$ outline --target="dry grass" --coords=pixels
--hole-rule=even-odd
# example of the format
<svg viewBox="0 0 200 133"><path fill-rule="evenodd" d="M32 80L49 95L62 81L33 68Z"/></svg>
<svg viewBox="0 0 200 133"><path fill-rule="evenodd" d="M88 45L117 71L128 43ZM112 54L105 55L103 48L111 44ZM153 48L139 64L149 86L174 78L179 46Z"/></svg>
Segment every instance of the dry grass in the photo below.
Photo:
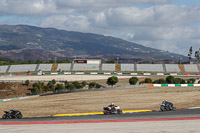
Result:
<svg viewBox="0 0 200 133"><path fill-rule="evenodd" d="M61 113L71 113L92 112L96 112L102 111L102 108L113 102L118 105L124 110L141 109L146 109L159 110L159 104L162 100L166 99L174 103L177 108L185 108L195 106L200 106L200 91L186 92L179 92L181 91L200 90L200 87L184 87L186 88L178 87L165 87L155 88L151 87L149 88L143 87L145 88L137 88L117 90L98 91L90 92L85 92L73 93L63 94L48 96L44 96L36 98L27 99L19 100L14 101L0 102L1 107L0 110L1 116L4 110L8 110L14 108L21 110L24 116L40 116L53 115Z"/></svg>

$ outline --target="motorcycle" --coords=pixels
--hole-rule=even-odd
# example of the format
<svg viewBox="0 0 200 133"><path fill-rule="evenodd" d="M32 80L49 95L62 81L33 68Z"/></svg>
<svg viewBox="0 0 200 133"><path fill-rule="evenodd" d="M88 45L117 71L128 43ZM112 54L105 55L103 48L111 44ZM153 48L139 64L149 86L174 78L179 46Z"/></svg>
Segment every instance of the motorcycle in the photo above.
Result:
<svg viewBox="0 0 200 133"><path fill-rule="evenodd" d="M174 107L172 103L171 108L170 106L163 103L161 104L160 105L160 110L163 111L176 111L176 107Z"/></svg>
<svg viewBox="0 0 200 133"><path fill-rule="evenodd" d="M21 112L17 110L12 110L8 111L4 111L5 114L1 117L4 119L16 119L14 118L18 119L21 119L23 116Z"/></svg>
<svg viewBox="0 0 200 133"><path fill-rule="evenodd" d="M122 111L119 106L114 106L116 107L106 107L102 108L104 109L103 113L106 115L113 114L122 114Z"/></svg>

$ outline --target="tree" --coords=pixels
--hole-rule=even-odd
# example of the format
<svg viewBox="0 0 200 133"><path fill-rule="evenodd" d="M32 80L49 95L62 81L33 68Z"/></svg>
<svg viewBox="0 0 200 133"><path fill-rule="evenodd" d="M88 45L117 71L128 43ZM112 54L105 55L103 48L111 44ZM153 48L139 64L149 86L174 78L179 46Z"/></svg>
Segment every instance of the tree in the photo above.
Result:
<svg viewBox="0 0 200 133"><path fill-rule="evenodd" d="M180 83L181 84L186 84L186 82L183 78Z"/></svg>
<svg viewBox="0 0 200 133"><path fill-rule="evenodd" d="M188 56L190 61L192 58L192 45L189 50Z"/></svg>
<svg viewBox="0 0 200 133"><path fill-rule="evenodd" d="M156 80L152 83L161 84L166 84L166 81L163 79L159 79L157 80Z"/></svg>
<svg viewBox="0 0 200 133"><path fill-rule="evenodd" d="M152 79L150 78L145 78L144 82L147 83L152 83Z"/></svg>
<svg viewBox="0 0 200 133"><path fill-rule="evenodd" d="M74 86L74 84L68 82L65 87L67 89L71 91L73 91L77 88Z"/></svg>
<svg viewBox="0 0 200 133"><path fill-rule="evenodd" d="M108 60L110 61L106 61L106 63L109 63L114 64L115 62L115 60Z"/></svg>
<svg viewBox="0 0 200 133"><path fill-rule="evenodd" d="M117 82L118 84L118 77L114 76L108 78L106 83L109 85L113 85L112 86L116 84Z"/></svg>
<svg viewBox="0 0 200 133"><path fill-rule="evenodd" d="M25 82L25 86L26 84L28 86L30 83L29 79L28 81L27 79Z"/></svg>
<svg viewBox="0 0 200 133"><path fill-rule="evenodd" d="M54 85L53 85L52 81L49 81L47 85L47 88L45 88L49 90L47 91L54 91L55 89Z"/></svg>
<svg viewBox="0 0 200 133"><path fill-rule="evenodd" d="M61 92L65 91L65 88L63 84L57 84L55 90L57 92Z"/></svg>
<svg viewBox="0 0 200 133"><path fill-rule="evenodd" d="M197 51L195 51L195 57L198 63L200 59L200 49Z"/></svg>
<svg viewBox="0 0 200 133"><path fill-rule="evenodd" d="M175 83L174 82L174 77L172 76L168 76L166 79L166 83L171 84Z"/></svg>
<svg viewBox="0 0 200 133"><path fill-rule="evenodd" d="M88 84L86 83L88 82L84 81L81 83L83 88L84 87Z"/></svg>
<svg viewBox="0 0 200 133"><path fill-rule="evenodd" d="M174 81L175 84L181 84L182 79L180 78L175 78Z"/></svg>
<svg viewBox="0 0 200 133"><path fill-rule="evenodd" d="M199 79L198 84L200 84L200 80Z"/></svg>
<svg viewBox="0 0 200 133"><path fill-rule="evenodd" d="M95 82L91 82L89 85L89 89L96 88L101 88L101 85L100 84Z"/></svg>
<svg viewBox="0 0 200 133"><path fill-rule="evenodd" d="M71 83L76 87L74 88L78 89L82 88L82 84L81 84L77 81L75 81Z"/></svg>
<svg viewBox="0 0 200 133"><path fill-rule="evenodd" d="M195 81L196 80L192 78L187 80L187 84L194 84Z"/></svg>
<svg viewBox="0 0 200 133"><path fill-rule="evenodd" d="M52 81L53 86L54 85L56 84L56 80L54 78Z"/></svg>
<svg viewBox="0 0 200 133"><path fill-rule="evenodd" d="M133 77L129 79L129 81L130 85L135 85L137 83L138 79L137 77Z"/></svg>

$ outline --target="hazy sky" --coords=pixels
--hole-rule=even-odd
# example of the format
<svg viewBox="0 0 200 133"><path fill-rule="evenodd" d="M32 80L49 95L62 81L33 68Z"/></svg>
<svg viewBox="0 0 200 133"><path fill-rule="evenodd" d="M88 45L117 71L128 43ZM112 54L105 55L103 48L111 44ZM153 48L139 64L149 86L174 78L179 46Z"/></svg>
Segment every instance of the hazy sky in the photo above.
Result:
<svg viewBox="0 0 200 133"><path fill-rule="evenodd" d="M180 54L187 55L189 47L193 46L194 51L200 48L200 0L0 0L0 24L25 24L43 27L52 27L73 31L87 32L113 36L135 42L143 45Z"/></svg>

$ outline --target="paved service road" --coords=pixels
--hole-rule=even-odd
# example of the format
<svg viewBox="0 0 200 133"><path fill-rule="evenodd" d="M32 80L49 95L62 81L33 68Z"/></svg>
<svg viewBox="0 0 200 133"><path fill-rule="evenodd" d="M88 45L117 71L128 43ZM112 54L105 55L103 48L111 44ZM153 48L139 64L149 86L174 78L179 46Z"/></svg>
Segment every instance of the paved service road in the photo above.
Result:
<svg viewBox="0 0 200 133"><path fill-rule="evenodd" d="M12 132L17 133L36 133L34 132L43 133L58 133L56 132L63 133L100 133L104 132L119 133L172 133L176 132L179 133L200 133L200 109L191 109L189 110L180 110L168 112L154 112L134 113L118 115L105 115L83 116L70 116L66 117L44 118L27 118L19 120L6 120L0 119L0 131L3 133L8 133ZM24 122L26 125L1 125L10 122ZM30 124L33 122L41 122L36 124ZM52 122L52 124L47 124L49 123L43 124L46 122ZM87 123L87 121L93 121L93 123ZM81 123L72 123L75 121ZM99 124L98 121L103 121ZM197 118L192 120L190 118ZM80 121L84 121L83 123ZM186 118L190 117L189 119Z"/></svg>

